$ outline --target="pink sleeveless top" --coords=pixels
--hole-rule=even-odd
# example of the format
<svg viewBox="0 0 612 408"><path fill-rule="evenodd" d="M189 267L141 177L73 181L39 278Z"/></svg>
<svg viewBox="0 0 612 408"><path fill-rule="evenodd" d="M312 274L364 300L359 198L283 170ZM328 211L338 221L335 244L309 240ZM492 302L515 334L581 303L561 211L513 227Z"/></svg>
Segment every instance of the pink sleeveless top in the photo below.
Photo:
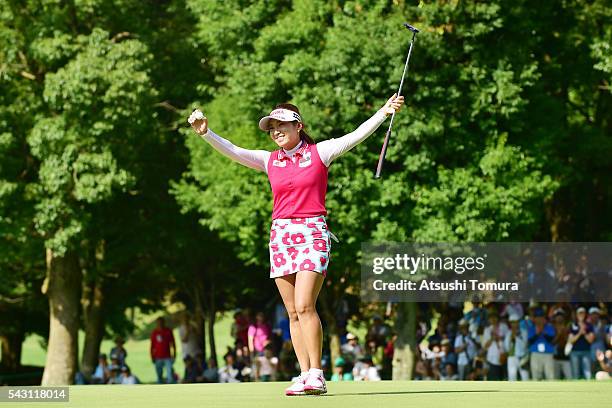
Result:
<svg viewBox="0 0 612 408"><path fill-rule="evenodd" d="M267 166L267 171L273 194L273 206L272 219L287 218L301 218L328 215L325 206L325 201L328 179L328 169L320 158L316 145L304 143L294 154L295 162L281 149L271 153Z"/></svg>

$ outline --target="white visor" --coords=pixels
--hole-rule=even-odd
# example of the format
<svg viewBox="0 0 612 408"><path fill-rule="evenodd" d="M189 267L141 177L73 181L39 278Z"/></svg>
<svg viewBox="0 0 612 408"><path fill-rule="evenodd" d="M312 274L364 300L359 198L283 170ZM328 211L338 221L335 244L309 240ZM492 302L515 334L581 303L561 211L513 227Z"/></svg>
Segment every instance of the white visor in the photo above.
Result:
<svg viewBox="0 0 612 408"><path fill-rule="evenodd" d="M291 110L279 108L272 111L269 115L262 118L259 122L259 128L264 131L269 131L269 122L272 118L283 122L287 122L296 121L301 122L301 118L299 114Z"/></svg>

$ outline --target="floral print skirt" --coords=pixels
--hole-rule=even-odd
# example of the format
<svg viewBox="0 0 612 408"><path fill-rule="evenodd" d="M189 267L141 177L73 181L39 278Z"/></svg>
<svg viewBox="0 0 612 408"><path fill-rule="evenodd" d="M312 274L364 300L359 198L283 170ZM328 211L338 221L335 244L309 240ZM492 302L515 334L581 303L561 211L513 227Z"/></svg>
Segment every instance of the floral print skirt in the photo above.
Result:
<svg viewBox="0 0 612 408"><path fill-rule="evenodd" d="M299 271L308 270L316 272L326 276L330 257L331 242L328 228L324 215L315 217L284 219L277 219L273 220L270 232L269 252L270 256L270 278L275 278L292 274Z"/></svg>

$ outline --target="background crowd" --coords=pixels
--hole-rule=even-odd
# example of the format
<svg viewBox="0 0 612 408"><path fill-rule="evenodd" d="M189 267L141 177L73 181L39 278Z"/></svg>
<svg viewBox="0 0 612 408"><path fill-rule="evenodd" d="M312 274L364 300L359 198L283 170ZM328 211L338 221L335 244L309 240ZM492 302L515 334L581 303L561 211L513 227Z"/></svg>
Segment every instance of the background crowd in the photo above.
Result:
<svg viewBox="0 0 612 408"><path fill-rule="evenodd" d="M466 303L420 303L418 309L416 358L414 372L415 380L480 380L609 379L612 371L612 326L610 322L610 304L573 305L564 301L555 304L487 303ZM291 344L288 318L282 305L278 304L268 320L263 311L235 310L231 330L234 346L228 348L219 367L215 358L205 359L195 333L195 327L187 314L182 315L178 330L185 371L177 374L173 367L177 350L172 330L167 327L163 318L158 318L151 334L151 358L159 383L278 381L289 380L300 371ZM377 314L371 317L363 339L345 329L340 338L340 355L335 356L332 365L329 346L324 349L323 368L330 381L373 381L391 379L394 346L397 336L385 317ZM110 364L105 354L100 355L99 364L90 383L135 384L139 382L126 363L127 352L123 346L123 339L119 337L110 351Z"/></svg>

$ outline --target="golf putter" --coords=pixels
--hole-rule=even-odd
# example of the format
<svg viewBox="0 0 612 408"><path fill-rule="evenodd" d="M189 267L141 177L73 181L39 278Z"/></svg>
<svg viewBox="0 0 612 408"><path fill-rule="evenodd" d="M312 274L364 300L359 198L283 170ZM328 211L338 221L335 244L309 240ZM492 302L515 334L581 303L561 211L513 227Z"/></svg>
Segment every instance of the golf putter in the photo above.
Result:
<svg viewBox="0 0 612 408"><path fill-rule="evenodd" d="M387 130L383 145L379 158L375 175L375 178L378 179L381 177L382 169L391 133L395 115L395 112L393 112L388 130ZM408 53L406 60L397 95L400 96L402 89L410 58L412 50L416 35L419 31L418 29L406 23L402 24L409 30L413 33Z"/></svg>

